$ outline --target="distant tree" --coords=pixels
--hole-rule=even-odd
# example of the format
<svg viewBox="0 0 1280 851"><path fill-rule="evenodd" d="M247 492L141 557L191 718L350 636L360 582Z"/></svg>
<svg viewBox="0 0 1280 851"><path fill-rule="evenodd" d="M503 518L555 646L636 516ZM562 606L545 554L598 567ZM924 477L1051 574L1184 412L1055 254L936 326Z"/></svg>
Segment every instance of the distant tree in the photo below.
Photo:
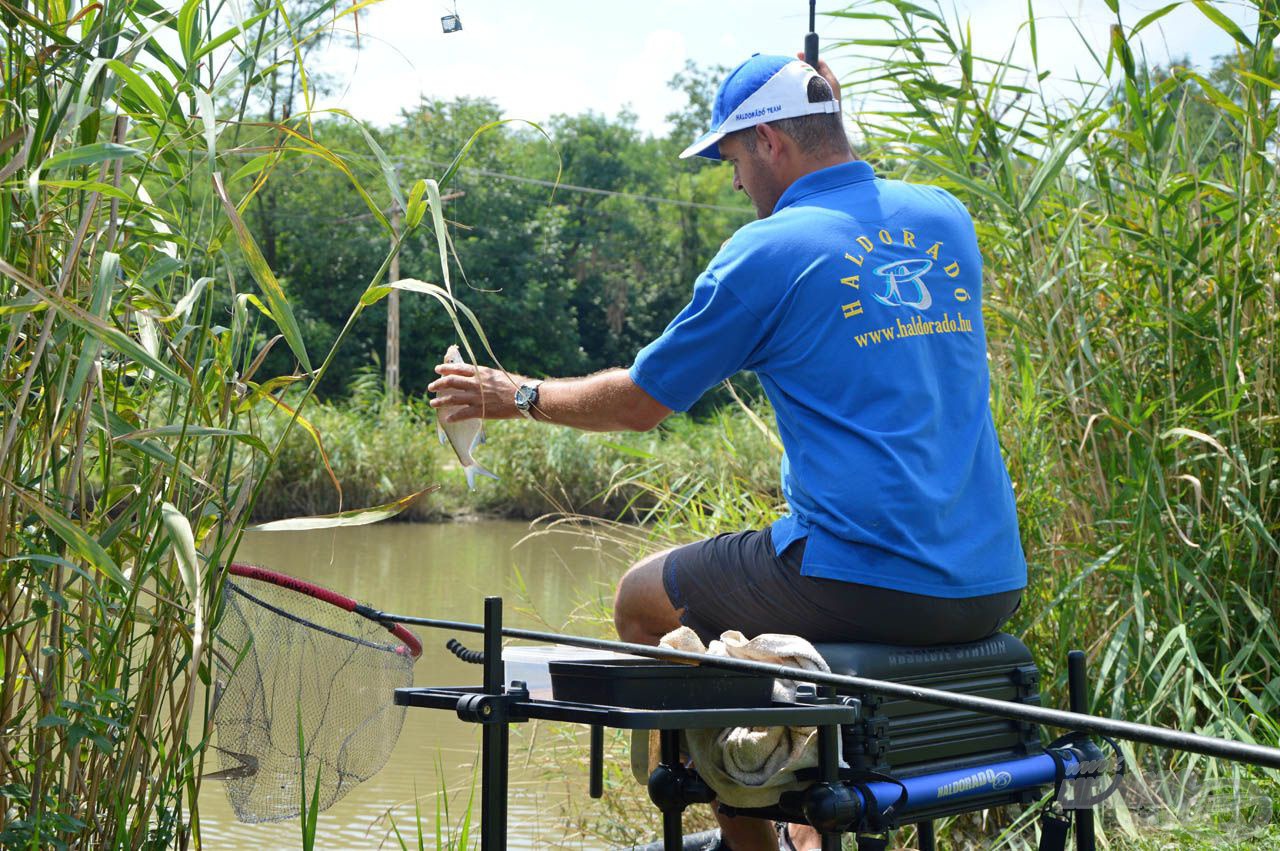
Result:
<svg viewBox="0 0 1280 851"><path fill-rule="evenodd" d="M715 87L710 75L692 68L672 82L692 99L671 136L646 137L637 129L635 115L557 115L540 130L518 123L501 124L476 138L445 192L461 193L444 207L452 249L451 276L457 297L476 311L497 354L507 368L529 374L573 375L630 362L638 349L658 335L689 298L694 281L723 240L752 217L748 204L732 190L730 170L676 157L707 119L703 109ZM342 174L297 157L279 164L271 217L276 271L290 292L309 347L327 348L390 246L389 236ZM391 127L374 132L407 187L420 177L439 176L477 130L503 117L495 102L484 98L422 99ZM444 312L433 299L406 294L401 300L401 390L418 394L433 376L431 368L457 335ZM343 395L357 372L380 358L385 342L385 303L368 310L332 367L323 393ZM344 158L368 188L382 186L379 166L359 151L364 137L351 121L334 117L311 126L316 140ZM440 283L440 260L433 231L423 227L401 245L401 275ZM561 165L560 189L529 182L554 180ZM383 189L374 202L389 210L390 195ZM284 356L267 367L286 368Z"/></svg>

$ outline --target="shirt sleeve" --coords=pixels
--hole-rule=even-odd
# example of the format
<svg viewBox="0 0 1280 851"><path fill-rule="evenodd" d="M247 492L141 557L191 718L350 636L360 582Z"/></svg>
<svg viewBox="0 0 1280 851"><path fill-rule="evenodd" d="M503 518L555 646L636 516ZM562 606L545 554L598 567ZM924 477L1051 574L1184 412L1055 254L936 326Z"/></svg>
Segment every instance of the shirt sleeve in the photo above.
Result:
<svg viewBox="0 0 1280 851"><path fill-rule="evenodd" d="M632 380L657 401L676 411L686 411L710 388L756 361L756 354L766 334L765 324L710 272L704 272L695 284L692 300L668 326L661 336L640 351L629 371Z"/></svg>

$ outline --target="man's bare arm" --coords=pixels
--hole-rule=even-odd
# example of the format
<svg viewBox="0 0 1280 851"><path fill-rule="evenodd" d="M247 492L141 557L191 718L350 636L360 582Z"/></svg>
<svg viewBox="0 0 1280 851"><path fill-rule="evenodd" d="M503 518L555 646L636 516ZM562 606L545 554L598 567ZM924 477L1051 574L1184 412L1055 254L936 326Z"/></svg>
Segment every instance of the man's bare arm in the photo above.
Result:
<svg viewBox="0 0 1280 851"><path fill-rule="evenodd" d="M611 369L587 377L547 380L541 384L533 418L589 431L645 431L654 427L672 412L633 382L625 369ZM441 377L431 383L427 390L437 395L430 401L431 407L460 406L461 410L450 412L450 421L482 417L486 419L507 419L520 416L514 404L514 395L517 388L530 379L481 366L477 380L476 369L468 364L441 364L434 369Z"/></svg>

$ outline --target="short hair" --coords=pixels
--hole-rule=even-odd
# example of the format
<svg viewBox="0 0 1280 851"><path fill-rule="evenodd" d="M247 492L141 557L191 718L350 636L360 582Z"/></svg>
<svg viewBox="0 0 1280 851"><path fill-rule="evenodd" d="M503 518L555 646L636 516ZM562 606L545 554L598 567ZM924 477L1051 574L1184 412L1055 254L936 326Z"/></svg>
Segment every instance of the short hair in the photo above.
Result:
<svg viewBox="0 0 1280 851"><path fill-rule="evenodd" d="M791 137L805 154L820 155L848 153L851 149L844 127L841 112L837 111L832 113L819 113L767 122L780 131ZM806 95L810 103L834 101L833 91L825 79L816 75L809 79ZM754 126L729 134L739 138L747 152L755 154L756 140L753 132Z"/></svg>

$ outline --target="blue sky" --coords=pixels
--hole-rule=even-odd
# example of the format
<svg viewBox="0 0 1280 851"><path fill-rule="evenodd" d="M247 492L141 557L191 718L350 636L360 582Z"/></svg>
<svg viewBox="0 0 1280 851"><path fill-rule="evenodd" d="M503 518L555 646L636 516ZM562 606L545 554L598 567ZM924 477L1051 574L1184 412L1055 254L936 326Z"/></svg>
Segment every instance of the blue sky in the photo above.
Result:
<svg viewBox="0 0 1280 851"><path fill-rule="evenodd" d="M682 101L665 84L690 59L702 65L734 65L754 52L791 53L801 48L807 27L807 0L635 0L627 3L596 0L386 0L360 13L361 48L357 51L336 43L320 49L310 64L337 77L337 90L316 105L340 107L380 126L392 122L402 107L414 105L420 93L443 98L465 95L493 97L507 116L543 122L553 114L592 110L612 116L625 106L637 114L640 129L653 134L666 131L664 116ZM1102 78L1086 44L1105 57L1113 15L1102 0L1036 0L1040 67L1052 70L1060 92L1076 90L1065 82L1077 75L1093 81ZM1142 48L1153 63L1188 54L1196 64L1207 64L1213 56L1231 51L1233 42L1188 1L1143 33ZM1002 55L1015 40L1026 17L1026 0L957 0L944 5L970 24L978 53ZM825 43L875 32L867 23L822 17L822 12L848 8L848 2L819 2L818 30ZM1121 15L1129 26L1166 2L1121 1ZM824 55L842 78L866 67L868 61L834 52ZM1255 21L1240 3L1222 2L1215 4L1251 32ZM464 30L446 35L441 31L440 16L457 11ZM1025 36L1017 58L1030 62Z"/></svg>

